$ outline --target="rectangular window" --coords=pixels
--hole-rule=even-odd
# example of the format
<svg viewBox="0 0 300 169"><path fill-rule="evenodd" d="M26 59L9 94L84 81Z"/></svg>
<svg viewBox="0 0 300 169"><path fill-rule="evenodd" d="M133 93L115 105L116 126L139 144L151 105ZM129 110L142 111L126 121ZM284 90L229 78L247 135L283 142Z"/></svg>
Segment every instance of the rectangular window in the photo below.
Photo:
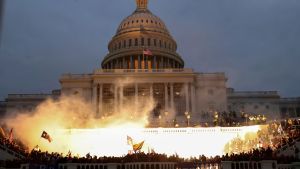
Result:
<svg viewBox="0 0 300 169"><path fill-rule="evenodd" d="M138 39L135 39L135 46L138 46Z"/></svg>
<svg viewBox="0 0 300 169"><path fill-rule="evenodd" d="M157 42L155 38L154 41L154 46L157 46Z"/></svg>
<svg viewBox="0 0 300 169"><path fill-rule="evenodd" d="M151 40L152 39L148 38L148 46L151 46Z"/></svg>

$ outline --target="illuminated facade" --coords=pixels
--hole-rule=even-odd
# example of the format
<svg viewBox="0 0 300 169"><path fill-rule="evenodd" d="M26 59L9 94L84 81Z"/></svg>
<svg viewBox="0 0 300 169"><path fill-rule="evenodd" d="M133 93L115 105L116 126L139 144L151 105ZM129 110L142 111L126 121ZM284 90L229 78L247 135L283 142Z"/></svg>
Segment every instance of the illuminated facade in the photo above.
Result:
<svg viewBox="0 0 300 169"><path fill-rule="evenodd" d="M277 91L235 91L226 86L227 78L223 72L219 73L198 73L189 68L185 68L183 58L176 52L177 48L177 43L168 30L164 22L158 17L151 13L147 6L149 0L136 0L137 8L133 13L122 21L117 29L116 33L108 45L108 53L102 61L100 68L95 70L90 74L65 74L60 77L61 90L56 90L51 94L9 94L5 101L0 103L0 116L5 113L10 114L21 110L33 110L39 103L48 98L57 98L61 95L76 95L80 96L93 105L95 111L98 117L118 112L129 105L136 111L140 105L140 103L152 97L156 103L152 115L153 118L158 118L167 112L174 115L172 118L182 121L190 120L195 123L212 120L214 112L230 111L263 114L269 117L300 117L300 98L293 98L281 99ZM204 118L209 113L208 118Z"/></svg>
<svg viewBox="0 0 300 169"><path fill-rule="evenodd" d="M177 46L176 42L170 34L166 26L162 20L150 12L147 6L148 0L137 0L137 9L129 16L123 20L117 30L116 34L108 44L108 48L109 52L103 60L100 69L95 70L92 74L77 75L67 74L62 76L60 80L62 95L68 95L77 94L91 101L95 107L96 111L100 116L120 111L124 105L134 102L133 106L139 106L139 102L145 98L153 98L157 104L153 112L154 117L164 112L176 113L176 118L185 118L187 112L195 119L200 118L201 112L214 111L227 111L226 82L226 78L224 73L196 73L192 69L184 68L184 62L180 55L176 52Z"/></svg>

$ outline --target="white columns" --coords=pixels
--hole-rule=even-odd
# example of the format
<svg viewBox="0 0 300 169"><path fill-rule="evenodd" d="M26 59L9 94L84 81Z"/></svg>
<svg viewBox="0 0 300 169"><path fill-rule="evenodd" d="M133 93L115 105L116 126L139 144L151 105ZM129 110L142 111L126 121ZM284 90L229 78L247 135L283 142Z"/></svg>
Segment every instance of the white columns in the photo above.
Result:
<svg viewBox="0 0 300 169"><path fill-rule="evenodd" d="M190 108L189 103L189 83L185 83L184 87L185 85L185 92L186 106L186 112L190 112L189 106Z"/></svg>
<svg viewBox="0 0 300 169"><path fill-rule="evenodd" d="M119 106L122 112L123 106L123 95L124 97L123 90L123 85L121 85L120 88L120 97Z"/></svg>
<svg viewBox="0 0 300 169"><path fill-rule="evenodd" d="M103 84L100 84L99 88L100 86L99 91L99 109L98 109L100 114L102 114L103 108Z"/></svg>
<svg viewBox="0 0 300 169"><path fill-rule="evenodd" d="M165 110L168 110L169 105L168 104L169 100L168 102L168 84L166 83L164 83L165 89Z"/></svg>
<svg viewBox="0 0 300 169"><path fill-rule="evenodd" d="M97 84L95 84L93 85L92 96L92 103L95 113L98 113L96 112L97 110L97 106L96 108L97 104Z"/></svg>
<svg viewBox="0 0 300 169"><path fill-rule="evenodd" d="M118 110L118 97L117 90L117 86L118 85L114 84L114 112L115 114Z"/></svg>
<svg viewBox="0 0 300 169"><path fill-rule="evenodd" d="M138 85L139 84L135 83L135 111L137 111L138 103Z"/></svg>
<svg viewBox="0 0 300 169"><path fill-rule="evenodd" d="M195 115L196 111L196 97L195 84L192 83L191 86L191 99L192 109L192 113L194 113Z"/></svg>
<svg viewBox="0 0 300 169"><path fill-rule="evenodd" d="M150 86L150 98L153 98L153 83L151 83Z"/></svg>
<svg viewBox="0 0 300 169"><path fill-rule="evenodd" d="M92 99L92 103L94 108L95 114L97 117L102 111L102 109L103 105L102 107L103 93L102 95L103 91L103 84L94 84L93 87Z"/></svg>
<svg viewBox="0 0 300 169"><path fill-rule="evenodd" d="M171 100L170 98L171 102L171 109L174 110L175 110L174 107L174 85L172 82L170 85L170 94Z"/></svg>

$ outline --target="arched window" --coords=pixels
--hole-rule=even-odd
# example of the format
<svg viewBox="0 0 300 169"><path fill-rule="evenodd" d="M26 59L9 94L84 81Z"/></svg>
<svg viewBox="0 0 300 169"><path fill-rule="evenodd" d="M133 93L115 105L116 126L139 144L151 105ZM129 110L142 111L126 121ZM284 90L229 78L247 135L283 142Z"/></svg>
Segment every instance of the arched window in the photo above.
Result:
<svg viewBox="0 0 300 169"><path fill-rule="evenodd" d="M129 47L133 46L132 45L132 39L129 39Z"/></svg>
<svg viewBox="0 0 300 169"><path fill-rule="evenodd" d="M144 46L144 38L141 38L141 46Z"/></svg>

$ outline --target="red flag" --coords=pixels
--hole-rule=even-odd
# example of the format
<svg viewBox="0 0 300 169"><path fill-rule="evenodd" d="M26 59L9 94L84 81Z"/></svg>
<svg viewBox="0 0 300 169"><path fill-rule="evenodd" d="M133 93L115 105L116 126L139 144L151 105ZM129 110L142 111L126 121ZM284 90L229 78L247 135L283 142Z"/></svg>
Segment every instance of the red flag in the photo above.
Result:
<svg viewBox="0 0 300 169"><path fill-rule="evenodd" d="M12 143L13 139L13 129L12 127L9 134L9 138L8 138L10 143Z"/></svg>
<svg viewBox="0 0 300 169"><path fill-rule="evenodd" d="M148 49L144 49L143 52L144 55L147 55L152 56L154 54Z"/></svg>
<svg viewBox="0 0 300 169"><path fill-rule="evenodd" d="M41 136L43 138L49 141L50 144L52 140L52 139L48 133L44 131L43 132Z"/></svg>

